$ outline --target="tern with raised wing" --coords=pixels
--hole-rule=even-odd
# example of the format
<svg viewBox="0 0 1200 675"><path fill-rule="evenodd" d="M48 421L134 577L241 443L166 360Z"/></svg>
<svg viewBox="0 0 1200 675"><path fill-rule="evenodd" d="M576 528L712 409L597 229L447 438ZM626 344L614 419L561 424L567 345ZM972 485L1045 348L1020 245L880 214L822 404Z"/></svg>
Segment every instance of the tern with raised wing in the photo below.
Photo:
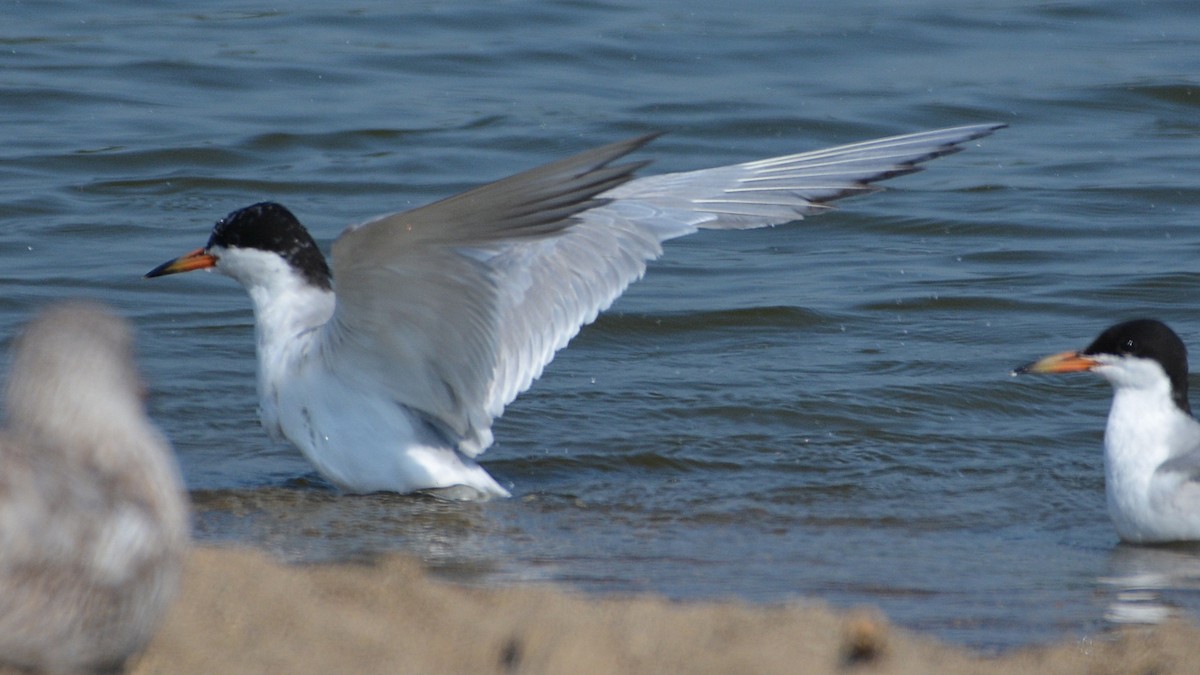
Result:
<svg viewBox="0 0 1200 675"><path fill-rule="evenodd" d="M648 135L600 147L416 209L384 216L346 229L332 245L332 270L310 234L287 208L268 201L237 210L217 222L205 247L154 268L148 278L210 267L239 281L251 296L256 326L260 418L266 430L293 443L326 479L348 492L437 490L450 487L463 498L509 495L474 459L492 443L492 421L540 375L555 353L620 295L662 251L662 242L704 229L748 229L782 224L829 210L832 200L878 190L872 183L919 170L919 164L958 151L964 143L986 136L1005 125L985 124L929 131L710 169L633 178L645 162L615 163L655 137Z"/></svg>

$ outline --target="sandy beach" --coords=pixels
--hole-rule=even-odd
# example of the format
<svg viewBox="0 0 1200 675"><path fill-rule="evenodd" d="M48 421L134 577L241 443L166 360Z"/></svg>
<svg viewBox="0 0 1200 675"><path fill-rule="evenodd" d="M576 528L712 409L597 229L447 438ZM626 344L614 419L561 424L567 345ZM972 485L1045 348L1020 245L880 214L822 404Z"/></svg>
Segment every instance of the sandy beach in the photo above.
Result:
<svg viewBox="0 0 1200 675"><path fill-rule="evenodd" d="M893 627L874 610L834 611L818 602L760 606L739 602L679 603L652 596L591 597L560 588L533 586L497 588L468 587L433 579L415 559L388 555L369 564L294 566L280 564L258 551L198 547L190 556L180 597L150 648L128 665L131 673L558 673L1110 673L1200 673L1200 629L1187 623L1132 629L989 657Z"/></svg>

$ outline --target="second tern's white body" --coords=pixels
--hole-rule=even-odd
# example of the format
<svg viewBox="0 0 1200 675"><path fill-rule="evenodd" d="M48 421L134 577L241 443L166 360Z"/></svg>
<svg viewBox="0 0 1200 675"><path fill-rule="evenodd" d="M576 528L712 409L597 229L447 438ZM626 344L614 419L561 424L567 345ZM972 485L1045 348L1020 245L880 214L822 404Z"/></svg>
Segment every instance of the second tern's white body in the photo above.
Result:
<svg viewBox="0 0 1200 675"><path fill-rule="evenodd" d="M1108 512L1121 539L1130 542L1162 542L1200 539L1200 484L1196 479L1200 466L1200 422L1177 406L1172 397L1171 383L1159 364L1149 360L1124 358L1094 369L1113 383L1114 394L1105 432L1105 474Z"/></svg>

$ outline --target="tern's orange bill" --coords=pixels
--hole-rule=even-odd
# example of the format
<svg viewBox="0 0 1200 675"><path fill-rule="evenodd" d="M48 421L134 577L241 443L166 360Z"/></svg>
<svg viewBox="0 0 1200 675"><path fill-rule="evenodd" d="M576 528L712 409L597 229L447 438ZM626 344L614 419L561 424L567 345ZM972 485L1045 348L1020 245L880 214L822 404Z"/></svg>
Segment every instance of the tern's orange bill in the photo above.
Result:
<svg viewBox="0 0 1200 675"><path fill-rule="evenodd" d="M1062 373L1088 371L1101 364L1097 360L1076 351L1069 351L1048 356L1037 361L1018 368L1014 372L1019 374L1030 373Z"/></svg>
<svg viewBox="0 0 1200 675"><path fill-rule="evenodd" d="M216 265L216 258L208 254L202 247L165 263L145 274L145 278L150 278L202 269L210 268Z"/></svg>

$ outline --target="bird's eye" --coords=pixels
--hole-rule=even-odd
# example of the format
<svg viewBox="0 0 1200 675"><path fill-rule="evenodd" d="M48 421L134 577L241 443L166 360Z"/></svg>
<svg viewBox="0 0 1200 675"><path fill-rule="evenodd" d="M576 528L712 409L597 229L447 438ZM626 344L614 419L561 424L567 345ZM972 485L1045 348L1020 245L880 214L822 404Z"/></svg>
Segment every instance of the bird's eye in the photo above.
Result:
<svg viewBox="0 0 1200 675"><path fill-rule="evenodd" d="M1134 353L1137 348L1137 342L1133 339L1129 339L1124 342L1123 348L1123 353Z"/></svg>

